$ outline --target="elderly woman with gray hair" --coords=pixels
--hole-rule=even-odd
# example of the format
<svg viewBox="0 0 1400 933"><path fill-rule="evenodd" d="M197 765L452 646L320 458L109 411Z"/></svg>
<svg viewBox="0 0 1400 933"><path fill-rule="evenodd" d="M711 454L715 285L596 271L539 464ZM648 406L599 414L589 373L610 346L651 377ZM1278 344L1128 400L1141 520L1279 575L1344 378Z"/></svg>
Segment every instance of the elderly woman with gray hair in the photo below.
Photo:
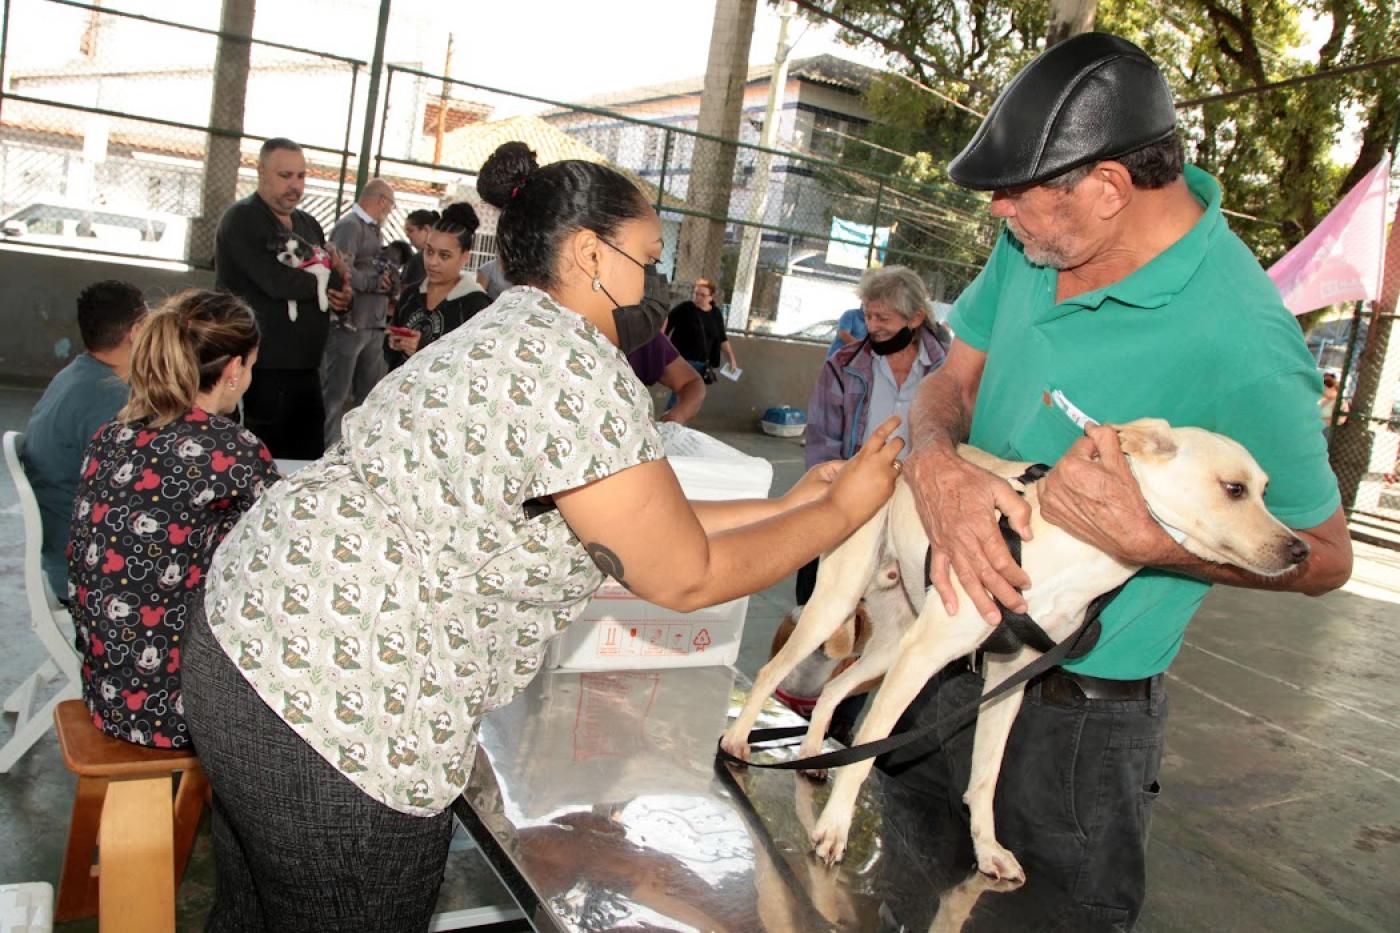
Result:
<svg viewBox="0 0 1400 933"><path fill-rule="evenodd" d="M864 339L845 346L825 361L809 403L806 436L806 460L808 467L824 461L849 459L860 449L874 427L894 413L902 416L898 433L908 444L908 411L921 378L941 366L946 350L936 337L930 317L930 300L923 281L909 268L896 265L866 271L857 287L869 332Z"/></svg>

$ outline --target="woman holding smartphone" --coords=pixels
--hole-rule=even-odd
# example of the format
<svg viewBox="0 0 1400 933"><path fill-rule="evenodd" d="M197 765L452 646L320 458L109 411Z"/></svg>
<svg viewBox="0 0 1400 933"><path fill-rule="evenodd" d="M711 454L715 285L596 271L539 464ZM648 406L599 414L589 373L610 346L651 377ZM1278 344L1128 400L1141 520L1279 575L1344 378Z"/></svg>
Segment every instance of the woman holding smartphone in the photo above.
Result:
<svg viewBox="0 0 1400 933"><path fill-rule="evenodd" d="M390 368L396 368L409 357L443 335L452 331L491 304L491 300L471 275L464 273L479 220L471 205L463 202L449 205L429 232L421 251L426 276L418 287L404 292L396 314L396 324L387 328L386 355Z"/></svg>

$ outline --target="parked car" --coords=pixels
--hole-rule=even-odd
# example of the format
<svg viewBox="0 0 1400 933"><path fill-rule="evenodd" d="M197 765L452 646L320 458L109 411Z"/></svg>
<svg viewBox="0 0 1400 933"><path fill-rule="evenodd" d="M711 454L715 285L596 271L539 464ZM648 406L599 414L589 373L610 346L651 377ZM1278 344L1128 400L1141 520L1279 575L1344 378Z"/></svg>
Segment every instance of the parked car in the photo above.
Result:
<svg viewBox="0 0 1400 933"><path fill-rule="evenodd" d="M828 343L836 337L839 322L836 318L812 324L788 335L792 338Z"/></svg>
<svg viewBox="0 0 1400 933"><path fill-rule="evenodd" d="M76 249L173 259L184 259L188 220L179 215L122 211L98 207L71 205L54 202L35 202L0 219L0 241L29 245Z"/></svg>

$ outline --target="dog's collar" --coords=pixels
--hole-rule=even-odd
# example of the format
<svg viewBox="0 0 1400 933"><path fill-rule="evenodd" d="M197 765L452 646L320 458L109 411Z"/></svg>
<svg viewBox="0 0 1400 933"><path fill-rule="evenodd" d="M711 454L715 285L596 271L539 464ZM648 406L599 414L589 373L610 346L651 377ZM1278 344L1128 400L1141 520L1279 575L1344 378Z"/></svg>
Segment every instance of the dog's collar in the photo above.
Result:
<svg viewBox="0 0 1400 933"><path fill-rule="evenodd" d="M818 701L819 697L798 696L777 688L774 692L775 697L794 711L806 718L810 717Z"/></svg>
<svg viewBox="0 0 1400 933"><path fill-rule="evenodd" d="M1169 536L1179 545L1183 545L1188 536L1185 532L1162 519L1153 509L1151 505L1144 496L1144 503L1150 515ZM1134 467L1132 457L1125 453L1124 457L1131 471L1141 490L1141 483Z"/></svg>

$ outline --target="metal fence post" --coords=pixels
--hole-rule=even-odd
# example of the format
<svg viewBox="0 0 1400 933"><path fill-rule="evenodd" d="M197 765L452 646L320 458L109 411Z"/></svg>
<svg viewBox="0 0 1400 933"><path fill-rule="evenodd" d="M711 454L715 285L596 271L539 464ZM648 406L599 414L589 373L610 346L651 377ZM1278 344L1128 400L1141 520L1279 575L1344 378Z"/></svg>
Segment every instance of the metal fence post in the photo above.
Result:
<svg viewBox="0 0 1400 933"><path fill-rule="evenodd" d="M343 145L340 175L337 196L336 217L340 216L343 210L344 202L344 193L348 169L349 147L351 139L354 110L360 64L355 62L352 66L351 86L349 100L347 104L346 125Z"/></svg>
<svg viewBox="0 0 1400 933"><path fill-rule="evenodd" d="M10 12L10 0L4 0L3 19L0 23L0 111L2 111L5 93L5 68L7 55L9 18Z"/></svg>
<svg viewBox="0 0 1400 933"><path fill-rule="evenodd" d="M364 120L364 130L359 155L355 192L357 198L368 178L370 152L372 147L374 127L373 117L376 110L380 76L384 63L384 50L390 13L391 0L380 0L379 14L375 48L371 68Z"/></svg>
<svg viewBox="0 0 1400 933"><path fill-rule="evenodd" d="M662 159L658 182L658 191L656 209L659 216L661 212L665 197L665 187L673 136L669 128L663 130L663 146Z"/></svg>
<svg viewBox="0 0 1400 933"><path fill-rule="evenodd" d="M375 167L374 175L378 176L382 175L382 166L384 142L391 96L394 71L394 66L391 64L386 67L384 102L381 113L378 144L376 148Z"/></svg>
<svg viewBox="0 0 1400 933"><path fill-rule="evenodd" d="M1343 365L1339 379L1337 396L1329 422L1332 426L1336 425L1344 405L1347 391L1347 383L1352 367L1352 363L1363 314L1364 301L1356 301L1355 307Z"/></svg>
<svg viewBox="0 0 1400 933"><path fill-rule="evenodd" d="M879 218L885 187L885 183L882 177L878 184L873 209L873 213L871 221L871 231L869 244L867 250L867 257L866 261L867 269L871 266L875 245Z"/></svg>

